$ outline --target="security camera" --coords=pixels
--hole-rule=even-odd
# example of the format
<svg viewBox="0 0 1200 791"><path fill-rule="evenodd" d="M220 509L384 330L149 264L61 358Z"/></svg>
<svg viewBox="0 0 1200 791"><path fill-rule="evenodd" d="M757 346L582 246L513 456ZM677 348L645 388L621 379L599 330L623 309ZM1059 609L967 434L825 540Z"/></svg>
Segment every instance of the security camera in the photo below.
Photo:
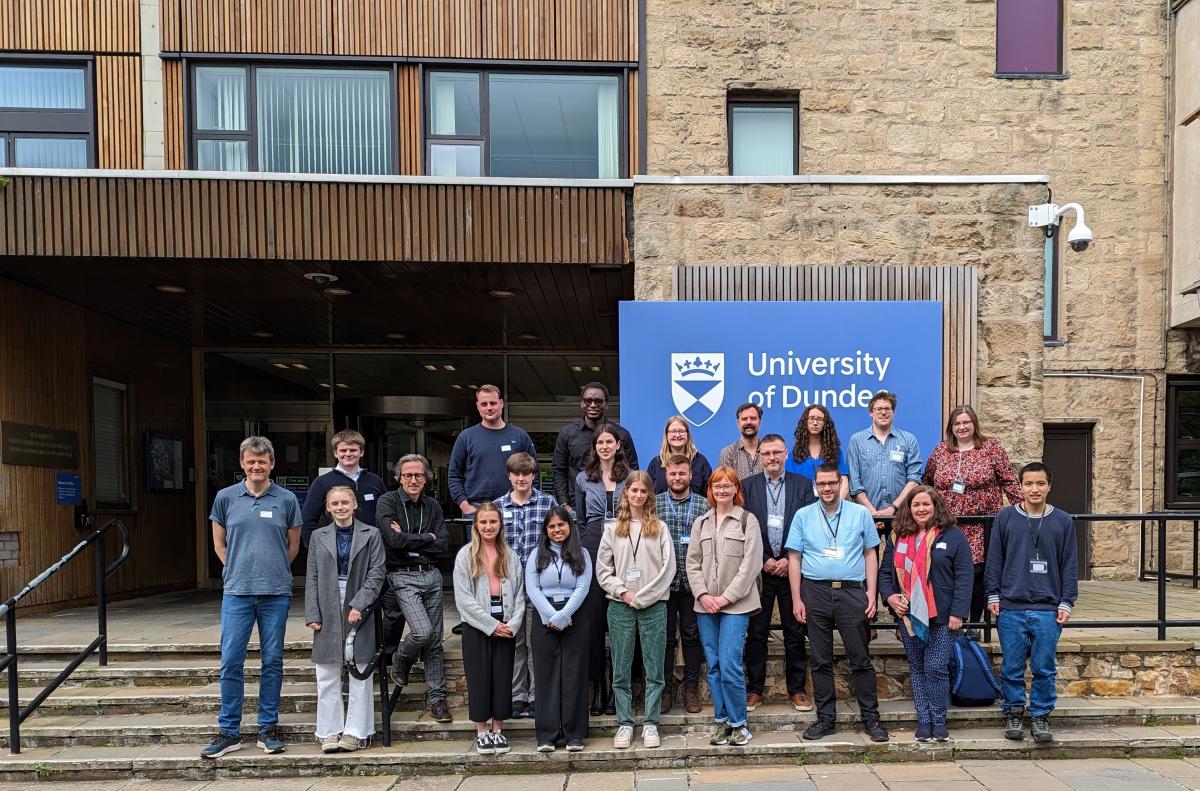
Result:
<svg viewBox="0 0 1200 791"><path fill-rule="evenodd" d="M1077 220L1072 230L1068 233L1067 240L1071 248L1076 252L1082 252L1086 250L1093 239L1093 234L1090 228L1086 225L1083 207L1077 203L1069 203L1061 206L1051 203L1029 206L1028 215L1028 227L1044 227L1047 238L1052 237L1060 225L1062 216L1071 211L1077 213Z"/></svg>

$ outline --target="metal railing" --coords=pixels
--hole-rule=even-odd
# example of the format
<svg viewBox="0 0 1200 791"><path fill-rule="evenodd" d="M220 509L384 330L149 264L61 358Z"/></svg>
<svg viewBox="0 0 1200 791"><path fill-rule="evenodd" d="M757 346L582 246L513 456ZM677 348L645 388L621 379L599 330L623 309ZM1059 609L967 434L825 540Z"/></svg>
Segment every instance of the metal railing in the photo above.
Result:
<svg viewBox="0 0 1200 791"><path fill-rule="evenodd" d="M382 601L387 592L387 584L385 580L384 588L374 602L362 610L360 624L365 622L367 618L374 618L376 642L375 650L365 669L360 671L355 660L354 645L358 630L357 625L350 629L345 640L344 653L344 663L349 674L359 680L365 680L373 673L377 674L380 694L382 727L381 739L383 747L391 747L391 717L402 693L402 687L398 686L390 694L388 688L389 684L386 649L385 651L386 634L382 611Z"/></svg>
<svg viewBox="0 0 1200 791"><path fill-rule="evenodd" d="M98 651L100 666L107 666L107 593L106 580L128 560L131 547L129 528L121 521L115 518L95 531L56 562L34 578L15 595L0 605L0 614L6 618L6 654L0 661L0 671L7 670L8 692L9 742L10 754L20 754L20 726L85 660ZM23 708L20 707L18 689L18 655L15 606L89 546L95 544L95 567L98 635L88 646L81 650L51 682ZM114 526L121 531L123 544L120 556L110 565L106 565L104 537Z"/></svg>

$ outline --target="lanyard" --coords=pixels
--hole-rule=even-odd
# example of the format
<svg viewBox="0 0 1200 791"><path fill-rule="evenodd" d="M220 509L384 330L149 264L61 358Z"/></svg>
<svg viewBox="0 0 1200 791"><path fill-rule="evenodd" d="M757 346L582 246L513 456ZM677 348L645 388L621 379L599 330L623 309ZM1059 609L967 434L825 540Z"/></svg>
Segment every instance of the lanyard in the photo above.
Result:
<svg viewBox="0 0 1200 791"><path fill-rule="evenodd" d="M634 542L632 534L632 527L631 525L629 535L626 537L632 549L634 564L636 567L638 550L642 541L642 535L639 529L637 543Z"/></svg>
<svg viewBox="0 0 1200 791"><path fill-rule="evenodd" d="M691 495L687 499L680 501L675 500L675 498L669 496L669 505L673 517L679 529L690 526L686 524L686 519L690 505Z"/></svg>
<svg viewBox="0 0 1200 791"><path fill-rule="evenodd" d="M837 538L840 527L840 519L842 512L840 504L838 510L832 522L823 506L819 508L823 518L825 527L831 541L830 546L836 546Z"/></svg>
<svg viewBox="0 0 1200 791"><path fill-rule="evenodd" d="M1023 512L1033 541L1035 552L1035 559L1040 559L1040 526L1043 522L1046 512L1043 512L1041 516L1037 517L1037 525L1035 528L1033 520L1027 512Z"/></svg>
<svg viewBox="0 0 1200 791"><path fill-rule="evenodd" d="M552 561L556 569L560 589L562 585L562 577L564 562L560 556L555 556Z"/></svg>
<svg viewBox="0 0 1200 791"><path fill-rule="evenodd" d="M770 500L771 511L778 510L779 504L783 494L784 480L782 476L777 483L772 483L770 478L765 473L767 489Z"/></svg>
<svg viewBox="0 0 1200 791"><path fill-rule="evenodd" d="M418 526L417 533L421 533L424 525L424 507L423 504L417 508L418 516L417 522ZM406 505L401 509L404 514L406 525L406 532L412 533L411 524L409 517L409 507Z"/></svg>

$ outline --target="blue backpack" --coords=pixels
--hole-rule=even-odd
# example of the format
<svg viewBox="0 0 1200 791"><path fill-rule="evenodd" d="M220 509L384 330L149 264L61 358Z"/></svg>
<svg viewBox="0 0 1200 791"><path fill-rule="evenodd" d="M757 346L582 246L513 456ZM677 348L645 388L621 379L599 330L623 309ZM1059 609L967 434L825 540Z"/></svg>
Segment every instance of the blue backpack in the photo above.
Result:
<svg viewBox="0 0 1200 791"><path fill-rule="evenodd" d="M950 654L949 673L950 698L953 705L970 707L989 706L995 704L1000 694L1000 686L996 678L990 661L980 645L964 633L960 633L954 640Z"/></svg>

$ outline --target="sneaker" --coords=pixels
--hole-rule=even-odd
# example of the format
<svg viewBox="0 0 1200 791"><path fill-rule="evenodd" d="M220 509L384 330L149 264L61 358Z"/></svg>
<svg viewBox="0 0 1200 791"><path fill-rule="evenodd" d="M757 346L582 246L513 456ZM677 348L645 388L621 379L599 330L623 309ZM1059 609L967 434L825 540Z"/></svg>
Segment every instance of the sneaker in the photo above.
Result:
<svg viewBox="0 0 1200 791"><path fill-rule="evenodd" d="M512 703L512 718L522 718L526 716L526 703L522 701L518 701L514 700Z"/></svg>
<svg viewBox="0 0 1200 791"><path fill-rule="evenodd" d="M509 753L510 747L505 736L500 732L493 732L491 735L491 741L494 749L494 753L499 754Z"/></svg>
<svg viewBox="0 0 1200 791"><path fill-rule="evenodd" d="M229 753L242 749L241 739L238 737L230 736L222 732L218 732L213 742L201 751L201 757L208 759L215 759L223 756Z"/></svg>
<svg viewBox="0 0 1200 791"><path fill-rule="evenodd" d="M523 717L530 719L534 719L536 715L534 706L531 702L526 708Z"/></svg>
<svg viewBox="0 0 1200 791"><path fill-rule="evenodd" d="M698 688L686 688L684 693L685 711L690 714L700 713L702 709L702 705L700 695Z"/></svg>
<svg viewBox="0 0 1200 791"><path fill-rule="evenodd" d="M710 738L710 745L719 746L728 745L729 743L732 730L727 723L719 723L717 728Z"/></svg>
<svg viewBox="0 0 1200 791"><path fill-rule="evenodd" d="M394 683L398 686L402 687L408 685L410 672L415 660L411 659L404 659L397 652L391 672Z"/></svg>
<svg viewBox="0 0 1200 791"><path fill-rule="evenodd" d="M653 724L643 724L642 736L643 746L647 748L656 748L660 746L661 742L657 726Z"/></svg>
<svg viewBox="0 0 1200 791"><path fill-rule="evenodd" d="M571 740L566 743L566 752L580 752L584 750L584 745L582 741L577 739L575 740Z"/></svg>
<svg viewBox="0 0 1200 791"><path fill-rule="evenodd" d="M878 720L864 722L864 729L872 741L878 743L888 742L890 737L887 731Z"/></svg>
<svg viewBox="0 0 1200 791"><path fill-rule="evenodd" d="M369 747L371 742L371 738L360 738L347 734L343 734L339 742L340 749L345 752L352 752Z"/></svg>
<svg viewBox="0 0 1200 791"><path fill-rule="evenodd" d="M1006 739L1017 741L1023 740L1024 736L1023 710L1019 709L1014 709L1005 712L1005 730L1004 735Z"/></svg>
<svg viewBox="0 0 1200 791"><path fill-rule="evenodd" d="M1031 718L1031 733L1036 743L1047 743L1053 741L1054 737L1049 727L1048 716L1036 716Z"/></svg>
<svg viewBox="0 0 1200 791"><path fill-rule="evenodd" d="M476 752L481 755L489 755L495 753L495 748L492 742L491 734L485 731L477 733L475 744Z"/></svg>
<svg viewBox="0 0 1200 791"><path fill-rule="evenodd" d="M538 753L551 753L555 751L555 745L552 743L539 743L536 748Z"/></svg>
<svg viewBox="0 0 1200 791"><path fill-rule="evenodd" d="M626 749L630 747L632 743L634 727L626 725L621 725L618 728L614 737L613 744L614 749Z"/></svg>
<svg viewBox="0 0 1200 791"><path fill-rule="evenodd" d="M729 746L744 746L748 744L753 737L747 727L743 725L735 728L731 728L728 740Z"/></svg>
<svg viewBox="0 0 1200 791"><path fill-rule="evenodd" d="M320 740L322 753L334 753L340 751L340 744L341 734L332 734Z"/></svg>
<svg viewBox="0 0 1200 791"><path fill-rule="evenodd" d="M918 723L914 736L916 741L924 743L932 740L931 726L926 723Z"/></svg>
<svg viewBox="0 0 1200 791"><path fill-rule="evenodd" d="M260 732L257 744L258 747L268 754L275 754L284 752L286 748L284 743L280 738L276 727L272 727L264 732Z"/></svg>
<svg viewBox="0 0 1200 791"><path fill-rule="evenodd" d="M818 719L803 732L803 739L811 741L818 740L828 735L835 733L837 729L835 721L829 720Z"/></svg>
<svg viewBox="0 0 1200 791"><path fill-rule="evenodd" d="M434 720L439 723L451 723L453 719L445 699L440 698L430 702L429 710Z"/></svg>
<svg viewBox="0 0 1200 791"><path fill-rule="evenodd" d="M751 692L747 694L746 706L746 710L750 712L755 711L763 702L763 696L760 694Z"/></svg>

